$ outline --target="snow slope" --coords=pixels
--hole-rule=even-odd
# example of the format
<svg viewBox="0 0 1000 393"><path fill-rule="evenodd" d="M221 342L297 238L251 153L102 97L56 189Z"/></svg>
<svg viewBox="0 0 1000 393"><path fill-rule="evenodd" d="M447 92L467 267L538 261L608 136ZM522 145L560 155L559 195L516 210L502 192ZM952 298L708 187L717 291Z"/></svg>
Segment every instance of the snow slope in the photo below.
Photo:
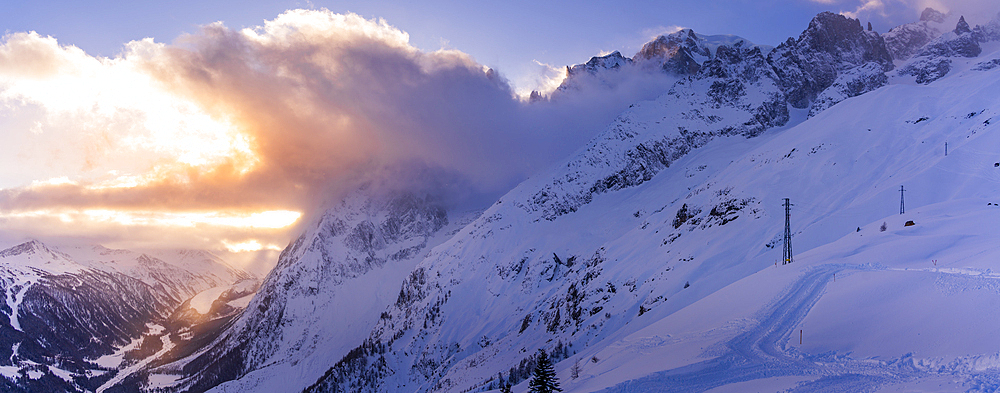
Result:
<svg viewBox="0 0 1000 393"><path fill-rule="evenodd" d="M947 292L989 291L989 275L968 281L969 274L993 267L996 236L980 228L995 219L993 201L1000 190L1000 157L990 147L999 145L1000 68L976 67L955 71L927 85L895 84L841 102L793 127L768 131L755 138L721 136L691 150L641 183L593 194L590 201L554 216L526 207L542 186L567 175L566 164L525 182L484 213L482 217L434 250L409 276L399 296L365 343L332 368L310 391L481 391L496 387L496 374L516 375L537 349L568 346L556 367L567 391L686 391L737 386L803 390L869 390L949 376L967 388L996 389L995 346L977 345L988 333L957 335L942 327L930 327L927 334L948 336L947 348L894 333L907 330L921 312L919 301L935 303L936 316L974 323L990 320L989 315L976 315L973 306L990 306L996 301L976 295L952 296ZM876 303L860 315L872 324L852 323L863 334L882 330L881 339L854 339L840 332L845 324L819 328L846 317L854 308L829 304L852 299ZM781 199L791 198L796 263L775 267L784 219ZM913 303L864 295L900 285L913 286L899 295L914 297ZM947 271L908 272L902 269L925 266L938 256L951 262ZM810 346L798 347L793 333L809 328ZM927 275L949 283L941 294L925 294L939 284L927 283ZM905 186L908 214L898 217L900 184ZM975 64L988 64L1000 54L993 51L975 58ZM602 166L604 161L579 159L587 149L567 161ZM584 369L579 379L570 379L569 369L576 362ZM916 221L915 227L902 227L903 218ZM589 176L589 171L570 165L569 169ZM970 228L964 242L958 227Z"/></svg>

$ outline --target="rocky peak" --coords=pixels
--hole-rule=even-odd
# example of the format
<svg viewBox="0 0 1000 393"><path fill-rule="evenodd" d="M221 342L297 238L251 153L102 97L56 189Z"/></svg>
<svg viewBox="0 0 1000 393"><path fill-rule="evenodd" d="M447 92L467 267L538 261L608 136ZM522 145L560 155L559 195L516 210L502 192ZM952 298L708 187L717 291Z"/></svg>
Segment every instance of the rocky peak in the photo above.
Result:
<svg viewBox="0 0 1000 393"><path fill-rule="evenodd" d="M833 85L839 75L849 70L864 66L868 71L881 73L893 69L892 59L886 47L885 41L877 33L865 31L858 20L829 12L823 12L814 17L807 28L796 40L790 39L768 54L768 62L772 64L781 80L782 87L788 96L789 101L795 108L807 108L820 92ZM873 89L880 86L868 86Z"/></svg>
<svg viewBox="0 0 1000 393"><path fill-rule="evenodd" d="M696 33L691 29L684 29L668 35L662 35L651 41L645 44L635 56L636 59L648 60L673 56L676 52L682 49L687 49L693 53L697 53L703 56L709 56L710 54L707 49L700 44L700 40Z"/></svg>
<svg viewBox="0 0 1000 393"><path fill-rule="evenodd" d="M586 63L567 67L567 75L570 76L576 75L584 72L592 74L605 70L618 69L624 65L632 64L632 60L621 55L620 51L616 51L612 53L604 56L597 56L593 57Z"/></svg>
<svg viewBox="0 0 1000 393"><path fill-rule="evenodd" d="M927 21L941 23L945 22L946 15L932 8L928 7L921 12L920 21Z"/></svg>
<svg viewBox="0 0 1000 393"><path fill-rule="evenodd" d="M740 78L753 82L760 76L754 73L763 72L773 79L777 79L768 65L765 57L758 46L748 46L743 42L738 42L732 46L724 45L718 47L714 58L705 62L702 71L699 75L717 78Z"/></svg>
<svg viewBox="0 0 1000 393"><path fill-rule="evenodd" d="M854 63L858 61L878 61L891 63L891 59L887 52L881 39L874 33L867 32L863 29L859 20L848 18L842 15L829 12L822 12L812 19L808 27L800 36L796 44L801 47L808 46L812 51L827 53L837 58Z"/></svg>
<svg viewBox="0 0 1000 393"><path fill-rule="evenodd" d="M705 58L712 56L710 50L702 44L701 40L692 29L684 29L668 35L662 35L644 45L634 57L635 61L648 65L659 66L662 70L680 75L691 75L697 73L700 68L700 62L694 57L699 56Z"/></svg>
<svg viewBox="0 0 1000 393"><path fill-rule="evenodd" d="M11 247L0 252L0 257L9 257L27 253L32 254L42 251L47 251L47 248L41 243L35 240L31 240L12 247Z"/></svg>
<svg viewBox="0 0 1000 393"><path fill-rule="evenodd" d="M981 42L1000 41L1000 13L998 13L992 20L983 25L977 25L973 30L973 34L978 41Z"/></svg>
<svg viewBox="0 0 1000 393"><path fill-rule="evenodd" d="M955 34L959 35L972 32L972 30L967 22L965 21L964 16L960 16L960 18L954 30Z"/></svg>

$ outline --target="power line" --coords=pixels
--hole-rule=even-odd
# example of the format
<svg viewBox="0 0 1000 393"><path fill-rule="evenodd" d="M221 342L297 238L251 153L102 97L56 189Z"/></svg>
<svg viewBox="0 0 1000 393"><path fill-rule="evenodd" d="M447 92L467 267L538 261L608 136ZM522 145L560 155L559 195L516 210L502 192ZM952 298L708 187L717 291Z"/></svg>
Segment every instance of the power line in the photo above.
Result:
<svg viewBox="0 0 1000 393"><path fill-rule="evenodd" d="M901 184L900 191L901 198L900 201L900 215L904 214L905 212L904 195L904 191L905 191L902 185Z"/></svg>
<svg viewBox="0 0 1000 393"><path fill-rule="evenodd" d="M784 198L785 216L784 244L783 251L783 265L793 262L791 241L790 218L790 208L792 205L789 198Z"/></svg>

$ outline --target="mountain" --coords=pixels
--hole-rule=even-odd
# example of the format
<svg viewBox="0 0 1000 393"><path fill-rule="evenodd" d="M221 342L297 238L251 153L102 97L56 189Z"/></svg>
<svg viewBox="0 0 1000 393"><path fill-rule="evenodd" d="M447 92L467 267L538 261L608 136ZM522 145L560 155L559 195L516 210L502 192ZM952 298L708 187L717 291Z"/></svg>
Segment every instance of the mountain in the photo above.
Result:
<svg viewBox="0 0 1000 393"><path fill-rule="evenodd" d="M524 181L483 211L452 212L433 194L369 183L330 206L282 253L274 270L260 283L216 267L195 273L168 258L137 254L110 260L111 251L61 252L28 243L0 253L0 258L18 258L4 281L8 337L22 337L31 290L55 275L76 286L92 271L101 286L115 278L127 293L150 293L149 308L127 299L106 306L157 325L116 327L114 343L65 358L32 351L34 361L18 358L27 344L10 343L11 363L0 364L3 389L187 392L486 392L509 383L524 392L539 349L547 352L566 391L830 391L921 390L933 384L942 390L994 391L1000 388L1000 336L995 335L997 234L987 229L1000 217L1000 158L988 148L999 143L1000 46L991 38L1000 22L971 27L961 17L953 29L920 45L909 59L894 58L887 39L842 15L821 12L800 35L770 49L732 36L702 36L687 30L654 39L630 59L617 52L569 68L567 80L555 96L576 94L591 85L629 87L628 81L652 75L670 83L655 100L634 103L600 134L564 160ZM87 301L98 305L93 316L72 321L103 321L102 295L95 294L64 309L80 310ZM789 264L778 264L786 221L795 253ZM932 70L934 62L948 61L948 70L919 81L919 69ZM174 281L173 267L192 273ZM82 363L80 371L52 365ZM199 255L179 261L213 260ZM943 16L924 12L934 23Z"/></svg>
<svg viewBox="0 0 1000 393"><path fill-rule="evenodd" d="M0 289L7 300L0 307L0 359L0 383L5 391L94 391L119 374L119 367L126 358L137 360L138 353L129 353L143 338L162 329L161 325L177 305L200 291L219 285L227 285L237 279L250 277L245 273L231 267L207 252L195 251L162 252L172 263L149 255L125 250L113 250L98 246L54 248L37 241L29 241L0 252Z"/></svg>
<svg viewBox="0 0 1000 393"><path fill-rule="evenodd" d="M933 82L948 74L953 69L953 63L963 58L976 58L983 52L982 44L1000 40L1000 34L995 33L1000 30L1000 15L997 15L987 26L977 26L975 32L961 16L954 29L939 36L922 47L917 54L900 67L897 72L900 77L912 77L914 82L920 84L925 84Z"/></svg>
<svg viewBox="0 0 1000 393"><path fill-rule="evenodd" d="M250 274L230 265L217 256L207 251L199 250L161 250L145 252L111 249L98 245L90 246L63 247L59 248L74 260L88 267L99 270L116 272L139 280L157 289L158 292L169 294L172 302L179 303L206 289L230 284L237 281L252 278Z"/></svg>
<svg viewBox="0 0 1000 393"><path fill-rule="evenodd" d="M995 197L1000 187L995 156L986 147L1000 142L999 70L968 68L926 85L890 84L836 104L799 123L754 134L719 135L683 153L640 182L618 182L599 193L587 193L598 181L633 164L624 146L691 122L689 117L664 111L674 106L643 103L631 109L596 141L620 141L616 155L594 153L602 143L593 142L559 165L522 183L417 265L368 337L306 390L310 392L431 391L463 392L496 390L502 377L523 392L537 348L551 352L565 391L702 391L727 385L737 390L837 391L915 388L917 381L951 383L988 392L1000 387L1000 374L992 365L998 340L984 324L994 318L997 232L981 229L999 217ZM791 265L777 264L785 217L782 199L791 198L791 232L797 253ZM590 195L587 199L560 198L573 204L541 203L540 195ZM906 214L899 214L900 184L906 188ZM1000 57L995 50L974 63L987 64Z"/></svg>
<svg viewBox="0 0 1000 393"><path fill-rule="evenodd" d="M567 67L567 76L554 95L567 94L593 84L608 86L623 84L625 79L651 74L659 74L677 78L683 83L685 77L704 78L719 78L718 69L708 67L712 61L731 64L742 61L757 61L753 56L764 58L749 73L775 73L772 78L783 96L771 102L786 101L795 108L811 108L811 116L845 99L876 89L886 83L886 71L893 69L893 62L885 41L878 33L863 30L859 21L825 11L813 18L806 30L796 39L790 38L775 48L757 46L737 36L702 36L689 29L659 37L648 43L631 59L623 57L618 51L606 56L593 58L585 64Z"/></svg>
<svg viewBox="0 0 1000 393"><path fill-rule="evenodd" d="M932 8L926 8L922 13L919 21L897 26L882 35L888 50L894 60L906 60L916 53L928 43L941 35L945 31L946 15Z"/></svg>
<svg viewBox="0 0 1000 393"><path fill-rule="evenodd" d="M602 56L593 57L587 63L566 67L566 77L554 95L567 94L594 85L606 88L615 87L638 75L645 76L654 75L672 84L677 78L698 73L704 62L714 57L715 51L721 46L732 46L738 43L745 47L755 46L741 37L729 35L703 36L690 29L683 29L668 35L662 35L647 43L631 58L625 57L618 51ZM759 48L765 53L772 48L763 46Z"/></svg>
<svg viewBox="0 0 1000 393"><path fill-rule="evenodd" d="M296 391L322 375L313 390L390 391L481 390L496 386L498 371L517 382L524 380L536 347L553 350L556 361L642 326L645 314L669 315L761 268L743 263L747 249L762 253L774 248L774 231L753 222L769 219L764 197L709 181L733 164L731 158L757 145L770 130L793 126L843 101L886 85L892 61L880 37L841 15L819 14L802 35L768 51L736 38L710 48L707 39L687 30L653 40L631 60L616 52L570 68L564 93L577 81L637 70L675 75L677 82L657 100L635 104L598 137L564 163L521 184L472 222L456 231L443 230L446 213L426 198L410 195L388 197L361 191L325 213L315 226L285 250L279 262L245 312L221 337L198 355L164 367L183 371L172 389L198 391L217 385L215 391ZM726 232L741 238L705 248L703 240ZM635 260L658 261L636 266ZM702 282L689 291L691 281Z"/></svg>
<svg viewBox="0 0 1000 393"><path fill-rule="evenodd" d="M457 220L429 196L411 192L388 191L376 186L369 186L350 195L325 213L282 253L278 263L247 308L222 336L203 351L154 371L178 375L175 389L201 391L225 381L242 378L217 387L221 391L279 391L289 389L286 378L313 380L366 336L387 304L392 302L404 278L432 247L442 242L469 220L459 215Z"/></svg>

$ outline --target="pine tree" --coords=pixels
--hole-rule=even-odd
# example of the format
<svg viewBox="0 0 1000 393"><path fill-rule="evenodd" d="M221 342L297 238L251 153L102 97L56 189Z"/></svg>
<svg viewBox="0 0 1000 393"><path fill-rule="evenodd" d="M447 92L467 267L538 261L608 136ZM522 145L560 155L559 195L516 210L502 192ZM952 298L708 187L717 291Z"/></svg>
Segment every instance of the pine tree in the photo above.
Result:
<svg viewBox="0 0 1000 393"><path fill-rule="evenodd" d="M529 392L538 393L545 393L562 392L552 364L548 356L544 350L540 349L538 355L536 362L536 367L534 371L533 376L529 384Z"/></svg>
<svg viewBox="0 0 1000 393"><path fill-rule="evenodd" d="M506 380L504 379L503 375L498 373L498 386L501 393L511 393L511 389L512 387L510 383Z"/></svg>

